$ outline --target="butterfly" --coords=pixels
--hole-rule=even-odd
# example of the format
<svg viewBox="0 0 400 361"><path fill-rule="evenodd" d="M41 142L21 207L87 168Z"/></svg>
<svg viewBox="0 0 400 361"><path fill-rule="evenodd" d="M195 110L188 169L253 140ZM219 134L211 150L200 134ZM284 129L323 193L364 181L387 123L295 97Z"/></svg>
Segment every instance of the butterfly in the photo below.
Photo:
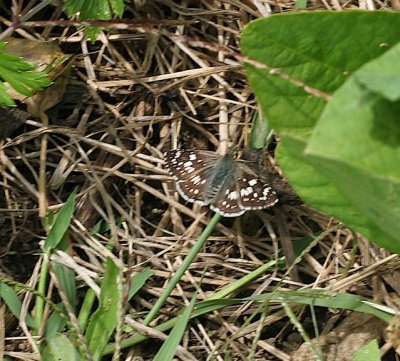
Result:
<svg viewBox="0 0 400 361"><path fill-rule="evenodd" d="M235 159L231 153L221 156L214 152L202 150L190 150L174 149L165 153L166 164L170 172L175 177L177 191L186 201L202 205L209 205L211 209L225 217L238 217L248 210L264 209L274 205L279 201L276 193L267 182L263 181L257 171L257 167L252 167L252 163L241 159Z"/></svg>

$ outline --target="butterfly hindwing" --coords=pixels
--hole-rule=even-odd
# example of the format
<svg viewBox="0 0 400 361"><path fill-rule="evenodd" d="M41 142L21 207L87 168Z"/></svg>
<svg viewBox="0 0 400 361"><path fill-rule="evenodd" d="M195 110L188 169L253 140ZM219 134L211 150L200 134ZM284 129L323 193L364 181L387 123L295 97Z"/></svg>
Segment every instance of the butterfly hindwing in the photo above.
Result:
<svg viewBox="0 0 400 361"><path fill-rule="evenodd" d="M226 179L223 185L220 189L218 193L215 197L210 204L210 208L214 211L226 217L234 217L242 214L246 211L241 208L239 201L239 191L234 177L230 178L231 179Z"/></svg>
<svg viewBox="0 0 400 361"><path fill-rule="evenodd" d="M239 201L241 207L245 210L264 209L273 206L278 201L278 197L276 193L269 184L265 183L262 179L253 175L253 174L244 172L241 176L237 181L239 191L240 195Z"/></svg>

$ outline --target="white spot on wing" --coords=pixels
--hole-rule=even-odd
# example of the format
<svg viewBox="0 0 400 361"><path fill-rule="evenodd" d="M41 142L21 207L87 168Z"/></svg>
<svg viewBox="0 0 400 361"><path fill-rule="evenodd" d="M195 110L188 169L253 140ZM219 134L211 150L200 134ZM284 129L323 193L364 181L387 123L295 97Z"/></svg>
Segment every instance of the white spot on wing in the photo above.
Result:
<svg viewBox="0 0 400 361"><path fill-rule="evenodd" d="M234 200L238 198L238 192L236 191L232 191L234 192L229 193L227 197L230 200Z"/></svg>
<svg viewBox="0 0 400 361"><path fill-rule="evenodd" d="M256 179L252 179L247 183L251 186L255 186L253 185L257 184L258 180Z"/></svg>

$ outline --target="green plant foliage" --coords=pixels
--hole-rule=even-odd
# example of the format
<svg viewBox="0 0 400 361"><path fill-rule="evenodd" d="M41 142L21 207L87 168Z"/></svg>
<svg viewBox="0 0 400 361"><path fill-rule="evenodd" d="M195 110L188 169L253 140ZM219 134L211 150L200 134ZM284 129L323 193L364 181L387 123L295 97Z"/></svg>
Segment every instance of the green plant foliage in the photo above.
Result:
<svg viewBox="0 0 400 361"><path fill-rule="evenodd" d="M61 302L57 304L59 310L66 316L62 317L58 312L52 312L51 314L48 318L46 322L45 336L45 340L49 342L55 337L57 337L57 333L61 332L65 327L66 325L66 318L67 313L63 304Z"/></svg>
<svg viewBox="0 0 400 361"><path fill-rule="evenodd" d="M124 8L124 0L89 0L85 1L77 0L67 0L64 6L68 16L71 17L79 13L79 18L82 20L111 20L113 16L120 17L122 16ZM100 30L100 28L96 27L90 27L85 29L85 35L93 41L96 40Z"/></svg>
<svg viewBox="0 0 400 361"><path fill-rule="evenodd" d="M68 338L67 336L61 334L57 334L56 336L51 339L41 353L41 359L48 361L83 361L84 359L80 356L75 347Z"/></svg>
<svg viewBox="0 0 400 361"><path fill-rule="evenodd" d="M265 118L259 111L253 119L253 125L251 129L249 144L251 148L256 149L260 149L264 147L268 144L271 139L273 135L273 130L269 123L267 118Z"/></svg>
<svg viewBox="0 0 400 361"><path fill-rule="evenodd" d="M76 310L77 302L78 302L77 295L77 287L75 278L75 274L73 270L63 265L53 262L52 267L53 271L56 276L61 290L67 298L72 310Z"/></svg>
<svg viewBox="0 0 400 361"><path fill-rule="evenodd" d="M19 319L20 314L22 306L22 304L15 290L3 282L0 282L0 298L7 306L17 319ZM26 315L26 317L25 321L30 328L34 325L33 319L28 315Z"/></svg>
<svg viewBox="0 0 400 361"><path fill-rule="evenodd" d="M400 130L399 123L400 101L391 101L382 97L378 93L372 92L356 80L359 73L364 80L368 79L368 72L371 67L387 64L386 57L391 58L390 51L358 70L335 94L332 100L327 105L315 129L306 149L306 154L311 158L315 168L321 171L336 185L339 190L363 215L367 217L380 234L388 235L380 241L380 237L375 239L382 245L396 252L400 252L400 172L398 165L400 158ZM393 85L391 82L385 83L386 75L382 75L380 89L387 87L382 93L390 92ZM376 89L377 77L372 80L372 86ZM392 49L398 54L400 48L399 44ZM342 120L340 126L336 125L338 119ZM397 241L391 242L390 237ZM400 77L400 68L397 76Z"/></svg>
<svg viewBox="0 0 400 361"><path fill-rule="evenodd" d="M373 340L369 342L369 343L365 345L354 354L351 360L352 361L381 361L379 346L377 340Z"/></svg>
<svg viewBox="0 0 400 361"><path fill-rule="evenodd" d="M128 293L128 300L129 300L144 286L146 282L150 277L154 275L154 273L149 267L145 268L139 273L133 276L130 281L130 285Z"/></svg>
<svg viewBox="0 0 400 361"><path fill-rule="evenodd" d="M399 106L394 100L399 98L399 75L397 62L398 52L396 44L400 41L400 28L391 31L400 20L400 13L350 11L341 13L330 13L326 12L280 15L254 21L245 29L242 39L242 50L245 56L265 65L265 67L246 64L247 75L264 113L282 140L277 153L279 163L299 195L312 206L336 217L378 244L400 253L399 219L398 160L396 116L399 112ZM326 99L334 95L328 106Z"/></svg>
<svg viewBox="0 0 400 361"><path fill-rule="evenodd" d="M41 90L51 84L50 80L44 72L34 71L38 67L31 63L23 61L20 57L4 52L6 44L5 42L0 42L0 106L12 106L16 104L8 93L5 85L2 81L6 82L18 92L26 96L30 97L36 92Z"/></svg>
<svg viewBox="0 0 400 361"><path fill-rule="evenodd" d="M119 315L119 311L122 301L122 289L121 282L122 272L114 263L111 259L107 259L107 263L104 278L102 283L99 304L98 308L93 315L88 325L86 335L89 351L92 356L94 361L100 360L104 349L108 343L110 338L116 327Z"/></svg>
<svg viewBox="0 0 400 361"><path fill-rule="evenodd" d="M44 249L47 253L56 248L58 244L62 241L63 237L70 225L74 209L75 202L76 196L76 191L73 191L63 206L57 214L54 222L49 233L44 245Z"/></svg>
<svg viewBox="0 0 400 361"><path fill-rule="evenodd" d="M397 44L376 61L372 61L365 65L362 70L358 71L355 75L356 81L367 88L370 92L375 93L390 101L396 101L400 99L400 62L398 61L400 58L400 46Z"/></svg>

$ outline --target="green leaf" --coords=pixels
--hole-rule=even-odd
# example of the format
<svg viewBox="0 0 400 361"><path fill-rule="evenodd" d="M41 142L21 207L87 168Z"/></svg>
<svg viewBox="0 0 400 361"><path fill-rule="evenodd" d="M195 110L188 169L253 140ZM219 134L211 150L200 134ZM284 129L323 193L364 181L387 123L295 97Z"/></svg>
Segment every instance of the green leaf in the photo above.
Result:
<svg viewBox="0 0 400 361"><path fill-rule="evenodd" d="M277 154L284 174L291 180L296 191L302 199L306 200L309 204L318 209L322 210L326 213L339 219L348 225L356 229L368 238L372 240L379 239L382 245L389 247L396 243L395 238L391 237L388 233L374 227L374 222L368 218L342 194L336 185L323 172L319 171L315 168L311 157L304 155L305 143L288 137L282 143L278 150Z"/></svg>
<svg viewBox="0 0 400 361"><path fill-rule="evenodd" d="M128 300L130 300L143 286L150 277L154 275L154 272L148 267L144 269L139 273L133 276L130 281L130 285L128 295Z"/></svg>
<svg viewBox="0 0 400 361"><path fill-rule="evenodd" d="M177 348L180 342L188 324L189 323L195 302L197 293L195 293L189 305L185 309L183 313L178 318L176 323L168 337L164 342L162 346L156 355L153 361L168 361L173 360Z"/></svg>
<svg viewBox="0 0 400 361"><path fill-rule="evenodd" d="M253 120L253 123L250 135L250 139L249 143L251 148L256 149L260 149L268 145L270 138L272 137L273 131L269 123L267 118L262 115L261 112L257 112Z"/></svg>
<svg viewBox="0 0 400 361"><path fill-rule="evenodd" d="M124 0L88 0L84 1L78 0L67 0L64 6L68 16L71 17L79 13L79 18L82 20L111 20L113 16L120 17L122 16L124 9ZM95 41L101 30L99 27L93 26L95 27L86 27L84 32L86 37L92 41Z"/></svg>
<svg viewBox="0 0 400 361"><path fill-rule="evenodd" d="M94 314L88 325L86 335L89 351L92 355L95 361L100 360L102 353L108 342L117 324L122 300L122 289L121 282L122 272L114 263L111 259L107 259L106 268L104 278L102 283L99 303L99 307Z"/></svg>
<svg viewBox="0 0 400 361"><path fill-rule="evenodd" d="M57 278L60 287L62 291L67 298L69 303L74 311L77 305L77 288L75 278L75 272L71 269L63 265L53 262L52 268Z"/></svg>
<svg viewBox="0 0 400 361"><path fill-rule="evenodd" d="M48 344L41 353L41 359L48 361L82 361L84 360L79 354L76 350L76 346L73 345L66 335L58 334L48 342Z"/></svg>
<svg viewBox="0 0 400 361"><path fill-rule="evenodd" d="M7 89L4 83L0 81L0 106L14 106L15 104L14 100L13 100L7 92Z"/></svg>
<svg viewBox="0 0 400 361"><path fill-rule="evenodd" d="M69 227L72 217L74 209L76 195L76 191L73 191L67 200L58 213L49 233L44 245L44 249L47 254L52 249L56 248L58 244L62 241L64 235Z"/></svg>
<svg viewBox="0 0 400 361"><path fill-rule="evenodd" d="M124 9L124 1L122 0L109 0L110 5L113 13L118 17L122 17Z"/></svg>
<svg viewBox="0 0 400 361"><path fill-rule="evenodd" d="M67 0L64 5L68 16L71 17L79 13L79 18L82 20L98 19L101 20L108 20L112 18L112 15L108 0L88 0L84 1L78 0Z"/></svg>
<svg viewBox="0 0 400 361"><path fill-rule="evenodd" d="M27 96L32 96L34 92L39 91L51 84L50 80L44 72L34 71L37 67L36 65L24 61L18 56L10 54L4 52L5 44L4 42L0 42L0 80L0 105L7 106L14 105L15 103L7 93L6 88L2 80L6 82L18 92Z"/></svg>
<svg viewBox="0 0 400 361"><path fill-rule="evenodd" d="M292 302L302 304L329 308L349 310L371 314L386 321L392 320L395 310L390 313L379 308L380 305L372 303L367 299L357 295L342 293L329 292L324 290L296 290L294 291L265 293L260 295L256 295L240 299L231 299L209 300L201 302L195 306L195 310L192 317L196 317L200 315L209 313L224 307L242 302L251 301L263 302L266 301L277 301Z"/></svg>
<svg viewBox="0 0 400 361"><path fill-rule="evenodd" d="M19 299L15 290L3 282L0 282L0 297L7 306L9 309L17 319L20 319L20 314L22 306L20 299ZM26 315L26 319L25 320L27 324L29 327L33 327L34 323L33 319L28 315Z"/></svg>
<svg viewBox="0 0 400 361"><path fill-rule="evenodd" d="M395 139L398 135L394 114L398 113L398 104L381 98L378 94L391 95L395 99L399 91L391 93L397 82L395 76L386 88L384 84L388 74L393 75L398 67L393 65L393 71L386 68L397 56L396 43L400 42L400 28L390 31L400 19L399 13L350 11L341 13L329 13L325 12L279 15L254 21L245 29L242 39L242 50L244 55L266 66L245 65L249 79L264 112L281 140L278 150L278 162L293 186L303 199L312 206L338 218L380 245L398 252L399 213L398 209L399 191L396 177L398 158L397 144ZM388 59L361 72L361 66L387 53ZM327 99L350 78L346 93L336 93L324 112ZM370 120L374 112L382 118L371 126L371 120L355 125L365 114ZM375 144L367 144L367 132L375 140ZM387 161L384 156L390 152L389 148L396 148ZM373 160L374 176L371 180L370 160ZM378 72L381 67L385 68L383 77L379 79ZM375 145L379 140L385 151L381 152ZM337 153L347 153L347 158L340 159ZM293 36L286 36L289 27ZM329 154L321 149L327 146ZM382 219L390 213L390 219ZM308 145L311 135L313 144ZM324 117L324 128L320 123ZM329 115L329 128L326 119ZM381 122L387 123L381 128Z"/></svg>
<svg viewBox="0 0 400 361"><path fill-rule="evenodd" d="M379 345L376 339L374 339L367 344L360 348L353 356L351 360L352 361L381 361Z"/></svg>
<svg viewBox="0 0 400 361"><path fill-rule="evenodd" d="M66 320L57 312L53 312L48 319L46 323L45 336L46 341L49 341L55 337L57 333L61 332L64 328L66 324ZM66 314L64 305L62 303L58 303L57 305L61 311L65 313Z"/></svg>
<svg viewBox="0 0 400 361"><path fill-rule="evenodd" d="M378 244L395 252L400 253L400 171L398 166L400 158L400 128L398 124L398 116L400 112L400 101L389 101L378 94L370 91L356 80L360 74L366 79L371 66L376 67L380 63L383 70L387 64L387 57L392 60L392 54L388 53L361 68L335 94L333 99L327 106L320 120L317 125L306 149L306 154L312 161L315 168L322 172L357 209L363 216L367 217L377 233L389 236L384 239L377 237L372 240ZM385 92L390 91L392 84L388 83ZM382 83L379 88L384 89L386 84ZM339 127L337 119L342 120ZM400 66L398 75L400 78ZM396 47L400 49L400 44Z"/></svg>
<svg viewBox="0 0 400 361"><path fill-rule="evenodd" d="M308 1L306 0L296 0L295 5L296 9L306 9L307 7L307 5Z"/></svg>
<svg viewBox="0 0 400 361"><path fill-rule="evenodd" d="M295 81L304 82L304 86L297 86L276 72L271 72L249 64L245 66L249 80L265 115L279 134L288 134L307 140L325 105L325 101L321 98L311 95L305 90L305 86L314 88L331 95L356 69L365 63L381 55L400 40L400 28L396 25L400 20L400 13L357 11L359 10L338 13L328 12L302 13L275 15L253 21L244 30L241 42L241 48L244 55L273 69L278 69ZM290 28L290 36L287 35Z"/></svg>
<svg viewBox="0 0 400 361"><path fill-rule="evenodd" d="M376 93L382 97L392 101L400 100L400 62L398 61L400 58L400 45L399 43L389 50L382 56L374 61L372 61L367 64L355 74L355 80L364 86L370 91Z"/></svg>

